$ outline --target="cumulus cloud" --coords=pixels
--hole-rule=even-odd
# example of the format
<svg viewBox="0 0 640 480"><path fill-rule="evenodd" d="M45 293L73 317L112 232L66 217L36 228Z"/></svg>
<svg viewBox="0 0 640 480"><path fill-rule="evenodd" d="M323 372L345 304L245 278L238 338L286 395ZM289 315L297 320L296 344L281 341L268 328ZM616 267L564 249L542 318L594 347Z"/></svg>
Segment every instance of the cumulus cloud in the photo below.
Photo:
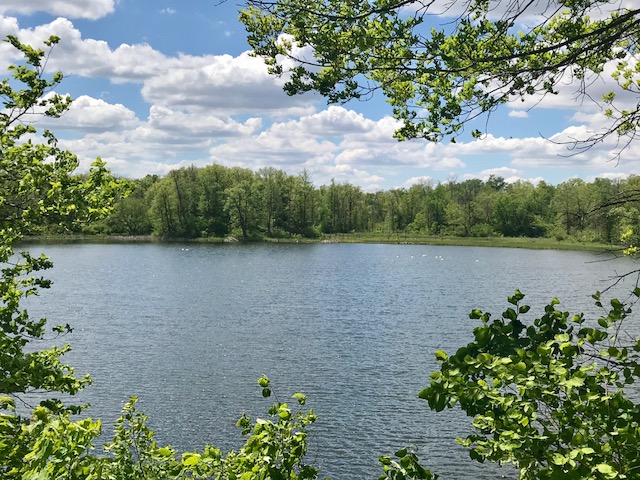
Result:
<svg viewBox="0 0 640 480"><path fill-rule="evenodd" d="M123 44L112 50L108 43L101 40L83 39L80 31L67 18L58 18L52 22L29 29L18 29L14 32L22 42L36 46L42 46L47 39L53 35L60 37L60 43L53 49L47 63L48 71L61 71L68 75L77 75L87 77L105 77L113 82L135 81L139 82L154 75L161 75L168 58L147 44L131 45ZM14 61L20 57L20 52L10 49L11 57L2 59L8 61Z"/></svg>
<svg viewBox="0 0 640 480"><path fill-rule="evenodd" d="M297 122L289 122L281 124L278 128L287 130L297 123L297 127L311 134L332 137L341 137L347 135L360 134L368 131L375 127L375 122L352 110L336 106L329 106L326 110L310 115L303 117Z"/></svg>
<svg viewBox="0 0 640 480"><path fill-rule="evenodd" d="M623 89L611 76L616 69L620 61L626 61L632 69L636 66L638 60L631 56L621 59L612 60L604 64L602 73L588 73L584 79L575 77L569 69L560 78L555 88L557 94L552 94L529 96L517 101L519 107L524 109L535 108L555 109L560 108L590 112L598 112L603 110L602 96L614 91L615 97L615 105L621 109L635 107L637 103L637 92Z"/></svg>
<svg viewBox="0 0 640 480"><path fill-rule="evenodd" d="M41 118L37 123L40 127L50 127L60 134L60 144L77 154L85 168L99 155L105 160L116 174L128 177L143 176L149 173L162 174L177 166L199 162L203 165L210 162L207 152L212 147L235 137L249 137L261 129L261 119L250 118L241 123L228 117L216 117L212 115L194 115L162 107L152 106L148 118L138 119L134 112L119 104L110 104L101 99L97 99L87 96L82 96L75 100L68 112L58 119ZM65 132L72 132L70 137L65 138Z"/></svg>
<svg viewBox="0 0 640 480"><path fill-rule="evenodd" d="M488 180L492 176L501 177L505 179L510 178L521 178L518 176L522 173L516 169L508 167L498 167L482 170L481 172L474 174L465 174L462 179L471 179L475 178L480 179L484 181Z"/></svg>
<svg viewBox="0 0 640 480"><path fill-rule="evenodd" d="M431 177L427 176L415 176L417 177L412 177L408 179L404 182L403 187L407 189L415 185L432 185L436 183Z"/></svg>
<svg viewBox="0 0 640 480"><path fill-rule="evenodd" d="M257 113L261 112L277 116L306 114L313 111L308 96L289 97L282 90L282 81L268 74L267 69L262 60L251 56L246 52L236 57L229 55L196 57L184 55L165 62L162 74L153 76L145 80L142 90L143 97L150 103L161 104L194 112L201 112L215 110L230 114Z"/></svg>
<svg viewBox="0 0 640 480"><path fill-rule="evenodd" d="M175 111L168 108L155 105L151 107L148 122L149 126L160 131L171 132L173 135L185 137L197 137L208 138L247 135L252 134L261 127L261 120L258 118L250 118L243 124L239 123L228 117L223 118L210 115L197 115L179 111Z"/></svg>
<svg viewBox="0 0 640 480"><path fill-rule="evenodd" d="M87 133L95 132L114 131L119 131L134 128L140 123L133 111L120 104L110 104L100 99L96 99L89 96L83 95L74 100L70 108L63 116L58 119L49 119L45 121L57 129L80 131Z"/></svg>
<svg viewBox="0 0 640 480"><path fill-rule="evenodd" d="M478 173L471 173L463 175L461 179L462 181L472 179L479 179L486 182L492 175L495 176L502 177L507 184L511 184L519 182L528 182L534 185L536 185L545 180L541 177L530 177L528 178L523 176L521 171L507 167L501 167L497 168L492 168L483 170Z"/></svg>
<svg viewBox="0 0 640 480"><path fill-rule="evenodd" d="M529 116L528 112L525 110L520 110L512 109L508 111L508 116L512 118L528 118Z"/></svg>
<svg viewBox="0 0 640 480"><path fill-rule="evenodd" d="M3 0L0 4L0 14L14 13L21 14L32 14L38 12L44 12L56 15L60 15L72 18L97 19L114 12L116 0L93 0L89 1L85 0Z"/></svg>
<svg viewBox="0 0 640 480"><path fill-rule="evenodd" d="M283 80L269 75L263 61L245 52L237 56L225 55L213 55L197 56L182 54L175 56L167 56L147 44L121 44L113 48L106 41L84 38L79 30L67 18L59 18L47 24L30 29L20 29L15 19L2 18L0 25L10 33L19 35L23 42L33 45L40 45L53 34L62 39L53 50L47 64L49 71L61 71L66 75L108 79L114 83L136 83L141 85L142 96L148 103L186 111L204 113L214 111L221 115L264 114L276 117L307 114L314 111L312 105L319 99L310 95L289 97L282 90ZM0 63L6 65L20 58L19 52L3 46L0 50Z"/></svg>
<svg viewBox="0 0 640 480"><path fill-rule="evenodd" d="M468 11L469 1L442 0L428 1L428 13L433 16L438 17L449 23L451 19L457 19ZM524 5L520 2L506 2L498 0L491 0L489 3L489 18L495 20L500 19L511 13L516 9L521 10ZM519 23L526 22L533 20L540 20L542 14L551 9L549 3L545 2L528 2L525 9L519 17ZM425 8L423 2L413 2L403 10L409 14L418 11L423 11Z"/></svg>

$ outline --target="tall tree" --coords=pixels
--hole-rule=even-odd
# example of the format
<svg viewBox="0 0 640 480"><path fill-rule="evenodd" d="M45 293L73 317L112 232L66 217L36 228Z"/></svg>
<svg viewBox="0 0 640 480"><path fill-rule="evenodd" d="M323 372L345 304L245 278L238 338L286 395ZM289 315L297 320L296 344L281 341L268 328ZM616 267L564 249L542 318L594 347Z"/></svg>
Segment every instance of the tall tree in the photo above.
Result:
<svg viewBox="0 0 640 480"><path fill-rule="evenodd" d="M287 176L285 172L271 167L265 167L258 171L260 186L262 191L263 205L265 217L267 236L272 237L276 231L284 226L284 188Z"/></svg>
<svg viewBox="0 0 640 480"><path fill-rule="evenodd" d="M161 237L176 237L180 235L180 231L177 208L177 201L175 192L175 188L171 179L165 177L150 187L146 195L148 199L150 207L149 213L153 228L153 233Z"/></svg>
<svg viewBox="0 0 640 480"><path fill-rule="evenodd" d="M565 181L557 186L554 200L554 204L558 216L558 220L563 227L567 235L583 232L587 225L589 214L595 207L595 198L591 193L589 184L580 179L575 178Z"/></svg>
<svg viewBox="0 0 640 480"><path fill-rule="evenodd" d="M505 188L499 195L496 200L494 211L494 215L496 230L500 233L505 236L517 237L522 236L538 236L535 231L534 220L535 214L533 196L535 188L530 182L518 182Z"/></svg>
<svg viewBox="0 0 640 480"><path fill-rule="evenodd" d="M113 211L106 220L110 233L116 233L128 235L146 235L151 233L152 229L151 220L149 216L149 204L148 199L145 195L149 187L158 180L157 176L148 175L140 180L135 180L130 182L131 192L128 197L120 199L114 206Z"/></svg>
<svg viewBox="0 0 640 480"><path fill-rule="evenodd" d="M477 212L477 207L475 200L482 189L483 184L481 180L477 179L471 179L460 183L450 183L451 192L455 204L451 204L451 211L456 211L456 218L455 222L462 227L462 233L466 236L470 235L473 227L477 222L478 217Z"/></svg>
<svg viewBox="0 0 640 480"><path fill-rule="evenodd" d="M239 168L234 168L231 173L234 180L232 186L225 191L226 197L225 207L231 218L233 226L239 228L244 239L249 238L251 234L257 234L262 226L261 220L262 216L260 190L259 192L257 177L251 170Z"/></svg>
<svg viewBox="0 0 640 480"><path fill-rule="evenodd" d="M400 208L401 201L405 191L402 189L393 189L385 193L384 198L385 228L388 239L394 234L398 235L402 230L403 232L408 224L403 221L403 219Z"/></svg>
<svg viewBox="0 0 640 480"><path fill-rule="evenodd" d="M426 217L427 227L430 233L435 234L439 234L447 223L446 214L447 206L451 200L451 194L448 188L444 184L439 184L427 191L426 206Z"/></svg>
<svg viewBox="0 0 640 480"><path fill-rule="evenodd" d="M199 227L199 223L202 217L199 213L198 208L199 199L201 195L199 189L200 185L198 181L197 170L195 166L185 168L170 171L168 176L171 180L175 191L175 197L177 202L177 206L176 210L179 230L179 235L189 238L193 238L199 236L201 232Z"/></svg>
<svg viewBox="0 0 640 480"><path fill-rule="evenodd" d="M203 168L198 171L198 179L200 186L199 211L201 215L201 223L203 232L205 236L213 236L222 237L228 234L230 230L230 218L228 213L225 209L226 196L225 192L231 185L231 181L229 169L223 166L214 164Z"/></svg>
<svg viewBox="0 0 640 480"><path fill-rule="evenodd" d="M310 237L314 236L313 228L316 222L317 205L316 192L308 172L305 168L299 175L290 178L291 183L290 192L289 212L290 232Z"/></svg>

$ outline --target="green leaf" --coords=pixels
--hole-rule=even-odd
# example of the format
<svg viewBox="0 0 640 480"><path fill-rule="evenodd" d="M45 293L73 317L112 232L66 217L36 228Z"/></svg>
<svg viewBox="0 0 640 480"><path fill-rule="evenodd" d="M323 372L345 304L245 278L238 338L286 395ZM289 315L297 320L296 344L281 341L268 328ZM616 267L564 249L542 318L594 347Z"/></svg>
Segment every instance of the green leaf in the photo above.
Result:
<svg viewBox="0 0 640 480"><path fill-rule="evenodd" d="M306 401L306 397L304 394L300 393L297 393L293 395L292 398L296 399L300 405L305 405Z"/></svg>
<svg viewBox="0 0 640 480"><path fill-rule="evenodd" d="M183 456L182 461L183 465L188 466L193 466L197 465L200 461L201 456L199 454L195 453L184 453Z"/></svg>
<svg viewBox="0 0 640 480"><path fill-rule="evenodd" d="M551 458L551 462L556 465L565 465L568 461L569 459L563 455L559 453L554 453Z"/></svg>
<svg viewBox="0 0 640 480"><path fill-rule="evenodd" d="M445 352L441 350L437 350L435 353L436 360L439 361L443 361L447 360L448 356Z"/></svg>
<svg viewBox="0 0 640 480"><path fill-rule="evenodd" d="M595 470L603 474L608 478L615 478L619 475L618 474L617 470L612 466L608 464L604 463L600 463L595 466Z"/></svg>

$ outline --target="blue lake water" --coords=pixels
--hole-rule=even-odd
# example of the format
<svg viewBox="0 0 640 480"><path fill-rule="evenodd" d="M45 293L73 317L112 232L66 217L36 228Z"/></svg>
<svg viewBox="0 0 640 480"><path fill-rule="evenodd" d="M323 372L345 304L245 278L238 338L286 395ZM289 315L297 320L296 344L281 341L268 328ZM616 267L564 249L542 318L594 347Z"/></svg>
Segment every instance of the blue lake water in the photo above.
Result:
<svg viewBox="0 0 640 480"><path fill-rule="evenodd" d="M474 322L467 317L473 307L499 314L506 308L506 298L517 288L526 294L534 316L555 295L567 310L595 312L589 295L610 285L612 276L636 268L630 259L604 261L609 255L584 252L405 245L302 244L209 245L173 244L95 244L29 245L31 252L45 251L56 264L50 275L55 285L30 304L31 315L44 314L52 325L70 323L76 330L64 339L74 346L67 358L79 374L90 373L96 382L77 398L92 405L88 414L111 425L130 394L138 396L160 443L169 443L180 450L200 448L206 441L224 449L240 448L243 440L235 423L242 412L265 416L269 401L262 399L256 380L266 373L281 401L298 391L308 394L308 404L320 417L312 429L308 462L319 466L321 475L341 479L378 478L377 456L394 452L405 445L414 445L426 465L446 479L516 477L512 470L477 464L453 440L468 433L470 420L456 410L435 414L417 396L436 367L433 354L438 348L450 352L470 341ZM635 278L621 284L620 296L632 288Z"/></svg>

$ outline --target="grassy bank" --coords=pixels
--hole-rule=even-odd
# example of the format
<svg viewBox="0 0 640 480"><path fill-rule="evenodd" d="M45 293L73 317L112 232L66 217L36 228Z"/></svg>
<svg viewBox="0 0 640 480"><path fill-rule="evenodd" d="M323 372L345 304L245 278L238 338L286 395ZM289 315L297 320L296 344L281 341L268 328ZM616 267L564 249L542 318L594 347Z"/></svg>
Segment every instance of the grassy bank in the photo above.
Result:
<svg viewBox="0 0 640 480"><path fill-rule="evenodd" d="M464 237L442 236L408 235L403 234L390 236L386 235L362 234L339 234L326 237L321 241L339 243L376 243L399 244L444 245L467 246L499 247L506 248L547 249L570 250L595 250L599 251L620 250L620 246L599 243L581 242L573 240L559 240L548 238L508 237Z"/></svg>
<svg viewBox="0 0 640 480"><path fill-rule="evenodd" d="M619 251L621 246L598 243L580 242L573 240L559 240L547 238L507 237L465 237L443 236L409 235L402 234L396 235L355 233L347 234L327 235L319 239L297 238L276 238L254 239L249 242L290 243L369 243L394 244L440 245L540 249L574 250ZM46 235L25 238L26 242L47 243L91 243L172 242L225 243L239 241L232 237L222 238L215 237L191 239L164 239L152 236L98 235Z"/></svg>

